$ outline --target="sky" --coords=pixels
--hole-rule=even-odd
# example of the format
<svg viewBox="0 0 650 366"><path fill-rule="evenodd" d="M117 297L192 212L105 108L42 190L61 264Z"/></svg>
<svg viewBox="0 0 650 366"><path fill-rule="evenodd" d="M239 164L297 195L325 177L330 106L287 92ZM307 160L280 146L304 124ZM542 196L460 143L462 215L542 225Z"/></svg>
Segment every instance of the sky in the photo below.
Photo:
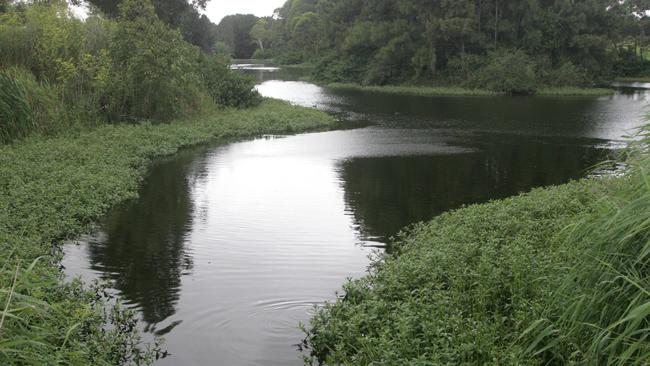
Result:
<svg viewBox="0 0 650 366"><path fill-rule="evenodd" d="M253 14L259 17L264 16L271 16L275 10L283 5L286 0L209 0L205 11L204 12L213 23L218 24L222 18L228 15L239 14ZM87 7L83 6L72 6L71 9L78 17L83 18L87 17Z"/></svg>
<svg viewBox="0 0 650 366"><path fill-rule="evenodd" d="M206 8L205 13L213 23L218 24L224 16L235 14L253 14L257 16L269 16L273 14L274 10L282 6L286 0L210 0Z"/></svg>

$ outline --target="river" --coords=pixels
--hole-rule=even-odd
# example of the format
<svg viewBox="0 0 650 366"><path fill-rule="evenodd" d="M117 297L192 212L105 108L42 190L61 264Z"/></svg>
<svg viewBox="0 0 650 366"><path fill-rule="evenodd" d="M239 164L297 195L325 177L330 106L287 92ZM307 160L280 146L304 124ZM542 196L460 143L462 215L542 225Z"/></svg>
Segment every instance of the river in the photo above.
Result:
<svg viewBox="0 0 650 366"><path fill-rule="evenodd" d="M468 204L506 197L540 186L558 184L583 176L612 150L621 145L622 136L640 124L648 96L643 85L622 89L608 97L415 97L328 89L297 80L305 73L299 69L278 69L264 65L239 65L242 70L256 76L260 94L335 113L348 120L340 130L287 136L265 136L245 141L187 149L155 163L140 190L139 199L118 206L107 215L96 232L64 247L66 276L105 280L126 305L138 312L146 338L163 336L171 356L159 361L158 365L302 365L295 346L304 337L297 324L307 322L313 307L333 299L347 278L363 276L372 254L384 249L392 236L404 226Z"/></svg>

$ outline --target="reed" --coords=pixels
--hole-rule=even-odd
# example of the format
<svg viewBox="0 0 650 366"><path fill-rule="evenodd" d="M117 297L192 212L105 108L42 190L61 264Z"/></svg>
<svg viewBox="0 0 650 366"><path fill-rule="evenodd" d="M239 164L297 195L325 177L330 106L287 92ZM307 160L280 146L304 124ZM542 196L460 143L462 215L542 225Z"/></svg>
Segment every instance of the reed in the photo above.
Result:
<svg viewBox="0 0 650 366"><path fill-rule="evenodd" d="M593 213L576 222L572 223L564 239L564 245L579 248L581 255L570 265L570 269L556 294L541 316L521 336L529 344L528 351L549 362L561 363L579 361L584 364L629 365L647 365L650 361L650 157L650 127L645 126L626 152L627 174L611 184L610 189L600 197ZM531 339L538 340L532 344Z"/></svg>

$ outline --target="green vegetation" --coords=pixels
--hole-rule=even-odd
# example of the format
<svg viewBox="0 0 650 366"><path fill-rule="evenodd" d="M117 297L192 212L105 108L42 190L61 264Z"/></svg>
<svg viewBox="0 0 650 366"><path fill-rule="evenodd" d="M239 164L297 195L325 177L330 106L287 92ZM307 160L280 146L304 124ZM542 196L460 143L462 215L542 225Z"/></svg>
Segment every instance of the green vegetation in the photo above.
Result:
<svg viewBox="0 0 650 366"><path fill-rule="evenodd" d="M438 87L416 86L363 86L358 84L348 83L330 83L325 85L329 88L336 89L368 91L381 93L424 96L486 96L503 95L503 93L499 93L487 90L475 89L469 89L458 87L446 87L442 86ZM610 95L614 93L613 89L599 88L556 87L558 88L544 88L536 91L534 95L545 96L601 96Z"/></svg>
<svg viewBox="0 0 650 366"><path fill-rule="evenodd" d="M556 87L554 88L543 88L536 91L536 95L543 96L605 96L614 94L614 90L605 88L588 88L566 87Z"/></svg>
<svg viewBox="0 0 650 366"><path fill-rule="evenodd" d="M93 224L113 205L136 196L138 187L153 157L175 153L181 147L205 142L271 133L286 133L329 127L334 123L333 118L321 112L292 106L276 101L265 101L259 106L245 110L227 109L196 119L166 124L109 125L72 135L49 138L31 137L0 148L0 264L0 306L5 310L0 321L0 364L77 364L112 365L131 360L145 362L155 356L155 352L140 352L132 316L117 309L105 313L100 289L88 291L78 283L62 284L60 270L57 265L60 253L57 245L92 229Z"/></svg>
<svg viewBox="0 0 650 366"><path fill-rule="evenodd" d="M211 22L205 14L200 14L201 11L205 10L208 0L151 0L158 18L171 28L178 30L186 41L198 47L205 52L212 52L216 51L218 30L216 25ZM95 13L99 12L104 16L115 19L119 17L120 13L120 6L124 0L87 0L87 2Z"/></svg>
<svg viewBox="0 0 650 366"><path fill-rule="evenodd" d="M650 19L647 15L648 6L645 2L601 0L586 1L542 0L521 1L483 0L436 1L424 0L289 0L275 14L274 18L262 19L256 26L253 35L264 48L264 56L272 55L278 63L312 62L317 65L313 73L314 79L323 82L355 83L365 85L450 85L471 89L480 89L516 94L531 94L544 87L589 87L599 81L619 76L647 75L650 64L646 59Z"/></svg>
<svg viewBox="0 0 650 366"><path fill-rule="evenodd" d="M45 2L9 3L6 10L0 13L0 82L4 88L0 95L0 142L8 142L34 132L53 134L98 126L104 123L143 120L162 121L198 115L203 111L210 111L216 105L221 107L254 105L260 98L253 89L253 80L228 69L228 59L222 56L201 52L199 48L187 43L180 32L171 28L157 17L154 8L148 0L124 0L119 3L120 14L114 19L94 15L83 21L72 16L64 0Z"/></svg>
<svg viewBox="0 0 650 366"><path fill-rule="evenodd" d="M332 364L366 365L370 363L412 365L443 364L533 364L532 360L522 357L523 350L517 344L518 337L533 321L536 310L543 306L566 263L569 249L549 240L578 217L589 211L589 205L597 196L588 183L575 183L565 186L537 190L523 196L465 208L444 214L430 222L416 225L398 236L394 245L396 252L375 263L369 276L346 284L344 297L318 311L312 320L307 340L313 359Z"/></svg>
<svg viewBox="0 0 650 366"><path fill-rule="evenodd" d="M616 81L627 82L650 82L650 76L634 76L632 77L618 77L617 76Z"/></svg>
<svg viewBox="0 0 650 366"><path fill-rule="evenodd" d="M252 79L230 70L227 56L216 54L195 34L186 33L189 22L199 19L197 11L205 2L130 0L115 2L91 1L106 13L97 13L82 21L72 16L65 0L52 1L0 2L0 193L0 364L41 365L66 364L86 365L147 364L160 355L156 345L142 346L135 328L135 317L117 305L109 310L102 287L85 287L80 282L63 283L59 264L61 243L90 230L94 222L116 203L133 198L152 158L172 153L181 147L209 141L270 133L285 133L329 126L333 122L331 117L320 112L290 106L279 102L265 101L254 91ZM173 9L184 9L180 21Z"/></svg>
<svg viewBox="0 0 650 366"><path fill-rule="evenodd" d="M458 87L437 87L415 86L363 86L358 84L348 83L330 83L325 86L334 89L357 90L393 94L413 95L422 96L486 96L497 95L498 93L486 90L473 89L469 89Z"/></svg>
<svg viewBox="0 0 650 366"><path fill-rule="evenodd" d="M217 27L216 34L217 40L225 45L228 51L234 58L247 59L254 57L256 50L256 42L251 33L258 20L256 16L248 14L238 14L227 16L223 18ZM264 58L264 54L259 54L254 58Z"/></svg>
<svg viewBox="0 0 650 366"><path fill-rule="evenodd" d="M648 271L650 234L647 208L650 203L650 187L648 183L650 130L645 128L640 141L633 144L628 153L628 173L620 178L589 179L561 186L536 190L518 197L464 208L444 214L430 222L415 225L396 237L393 252L375 262L369 275L344 285L344 297L318 310L312 320L305 343L311 354L310 360L332 364L366 365L370 363L424 365L439 364L542 365L555 364L606 365L644 365L650 358L650 291Z"/></svg>

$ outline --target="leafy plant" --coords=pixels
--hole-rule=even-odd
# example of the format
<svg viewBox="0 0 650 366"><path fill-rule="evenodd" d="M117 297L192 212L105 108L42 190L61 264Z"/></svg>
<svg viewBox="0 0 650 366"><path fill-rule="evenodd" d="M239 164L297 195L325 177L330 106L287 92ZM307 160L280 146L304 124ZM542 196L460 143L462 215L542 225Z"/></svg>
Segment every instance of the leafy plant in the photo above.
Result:
<svg viewBox="0 0 650 366"><path fill-rule="evenodd" d="M532 61L523 51L517 50L504 50L491 53L487 64L479 70L474 81L474 86L487 89L492 91L513 94L533 94L537 87L537 83L534 65Z"/></svg>
<svg viewBox="0 0 650 366"><path fill-rule="evenodd" d="M243 74L233 73L229 68L229 64L224 57L208 55L201 56L200 69L203 83L207 92L216 104L223 107L248 107L256 105L260 103L261 99L260 95L254 89L254 83L253 79Z"/></svg>

